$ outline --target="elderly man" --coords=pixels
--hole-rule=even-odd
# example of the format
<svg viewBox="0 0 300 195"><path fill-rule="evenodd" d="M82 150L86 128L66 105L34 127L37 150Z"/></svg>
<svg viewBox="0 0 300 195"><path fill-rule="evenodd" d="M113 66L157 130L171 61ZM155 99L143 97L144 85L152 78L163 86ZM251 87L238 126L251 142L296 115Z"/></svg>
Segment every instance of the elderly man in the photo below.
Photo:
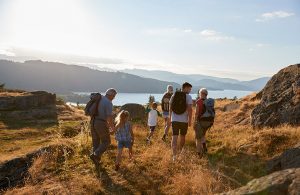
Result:
<svg viewBox="0 0 300 195"><path fill-rule="evenodd" d="M93 161L95 165L99 165L99 163L101 159L102 154L106 151L111 142L110 135L110 130L113 131L115 127L114 126L113 119L112 115L113 107L112 101L115 97L117 95L117 91L115 89L111 88L106 91L106 95L102 97L99 103L98 109L98 113L95 117L91 130L93 149L92 155L91 153L90 157L92 161Z"/></svg>

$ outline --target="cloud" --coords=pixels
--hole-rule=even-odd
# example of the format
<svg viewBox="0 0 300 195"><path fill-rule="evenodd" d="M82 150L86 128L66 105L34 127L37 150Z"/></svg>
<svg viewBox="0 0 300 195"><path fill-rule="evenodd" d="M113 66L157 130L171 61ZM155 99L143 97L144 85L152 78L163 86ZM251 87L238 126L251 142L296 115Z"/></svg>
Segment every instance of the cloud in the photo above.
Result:
<svg viewBox="0 0 300 195"><path fill-rule="evenodd" d="M295 15L295 14L291 12L279 11L275 11L271 12L268 12L261 14L261 16L255 20L258 22L263 22L271 20L278 18L285 18Z"/></svg>
<svg viewBox="0 0 300 195"><path fill-rule="evenodd" d="M14 56L16 56L14 52L10 51L10 49L2 48L0 48L0 55L11 56L9 57Z"/></svg>
<svg viewBox="0 0 300 195"><path fill-rule="evenodd" d="M220 32L218 32L214 30L209 29L205 29L200 32L200 35L207 40L217 41L228 40L232 40L235 38L231 36L227 36L223 34Z"/></svg>
<svg viewBox="0 0 300 195"><path fill-rule="evenodd" d="M190 29L172 28L160 28L156 29L149 29L144 31L147 35L154 36L184 36L195 37L199 37L199 33L204 40L214 41L218 41L232 40L236 39L232 36L228 36L223 34L223 33L210 29L205 29L201 31L198 31Z"/></svg>
<svg viewBox="0 0 300 195"><path fill-rule="evenodd" d="M171 35L184 35L188 33L192 33L192 30L191 29L187 29L171 28L159 28L155 29L150 29L143 31L148 35L152 35L157 36L164 35L162 36Z"/></svg>

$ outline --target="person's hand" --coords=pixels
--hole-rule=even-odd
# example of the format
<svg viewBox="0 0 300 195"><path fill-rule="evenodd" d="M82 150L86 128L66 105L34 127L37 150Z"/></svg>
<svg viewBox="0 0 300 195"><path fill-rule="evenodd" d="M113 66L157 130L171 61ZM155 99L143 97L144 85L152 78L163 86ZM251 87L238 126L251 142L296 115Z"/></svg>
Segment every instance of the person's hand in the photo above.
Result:
<svg viewBox="0 0 300 195"><path fill-rule="evenodd" d="M115 128L111 128L110 133L111 135L114 134L115 130Z"/></svg>

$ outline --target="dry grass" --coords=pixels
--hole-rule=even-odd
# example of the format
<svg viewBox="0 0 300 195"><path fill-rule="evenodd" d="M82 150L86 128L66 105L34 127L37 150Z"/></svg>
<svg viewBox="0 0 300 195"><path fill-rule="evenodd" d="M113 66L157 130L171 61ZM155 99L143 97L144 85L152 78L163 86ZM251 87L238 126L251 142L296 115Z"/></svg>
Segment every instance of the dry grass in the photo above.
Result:
<svg viewBox="0 0 300 195"><path fill-rule="evenodd" d="M172 163L171 156L170 143L165 143L160 140L163 132L163 119L159 118L159 126L151 144L146 144L145 140L148 130L144 123L134 122L135 142L134 148L135 156L134 161L129 161L127 151L123 152L125 157L119 172L113 171L117 145L113 138L111 148L103 155L103 169L99 172L95 169L88 156L92 145L87 122L82 124L80 134L71 138L63 138L59 130L53 132L56 143L68 143L74 150L73 155L68 156L62 161L58 161L59 155L53 154L37 158L30 170L31 177L23 187L8 190L6 194L124 194L212 194L229 190L243 185L254 178L265 175L265 162L300 141L300 127L282 126L274 129L268 128L257 130L251 129L249 118L251 111L259 100L251 100L253 95L240 100L217 100L217 114L216 123L207 135L209 151L207 156L202 159L198 158L195 151L194 136L193 130L189 129L184 151L176 163ZM238 104L239 107L230 111L224 111L224 107L229 104ZM77 124L69 123L61 126L75 128Z"/></svg>

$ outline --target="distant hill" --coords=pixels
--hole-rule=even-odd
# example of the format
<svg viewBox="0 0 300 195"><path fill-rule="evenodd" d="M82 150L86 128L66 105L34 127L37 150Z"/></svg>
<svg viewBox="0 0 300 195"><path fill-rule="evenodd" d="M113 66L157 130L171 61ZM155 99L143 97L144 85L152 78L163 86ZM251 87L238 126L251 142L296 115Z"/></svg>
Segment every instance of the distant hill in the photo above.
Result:
<svg viewBox="0 0 300 195"><path fill-rule="evenodd" d="M81 91L86 92L99 91L103 92L110 87L116 88L119 92L136 93L160 93L164 92L168 84L172 84L176 88L180 88L179 83L162 81L154 79L145 78L121 72L110 72L95 70L85 67L74 65L69 65L53 62L46 62L38 60L25 61L24 63L15 62L6 60L0 60L0 83L5 83L7 88L18 88L26 90L45 90L57 93L68 93L74 91Z"/></svg>
<svg viewBox="0 0 300 195"><path fill-rule="evenodd" d="M172 81L178 83L182 83L186 81L190 82L196 86L204 86L208 88L212 88L226 90L241 90L258 91L262 89L270 78L269 77L265 77L249 81L240 81L235 79L227 78L222 78L197 74L183 75L185 74L178 74L166 71L153 70L133 69L125 69L120 71L123 72L136 75L146 78L152 78L161 80L166 81Z"/></svg>

